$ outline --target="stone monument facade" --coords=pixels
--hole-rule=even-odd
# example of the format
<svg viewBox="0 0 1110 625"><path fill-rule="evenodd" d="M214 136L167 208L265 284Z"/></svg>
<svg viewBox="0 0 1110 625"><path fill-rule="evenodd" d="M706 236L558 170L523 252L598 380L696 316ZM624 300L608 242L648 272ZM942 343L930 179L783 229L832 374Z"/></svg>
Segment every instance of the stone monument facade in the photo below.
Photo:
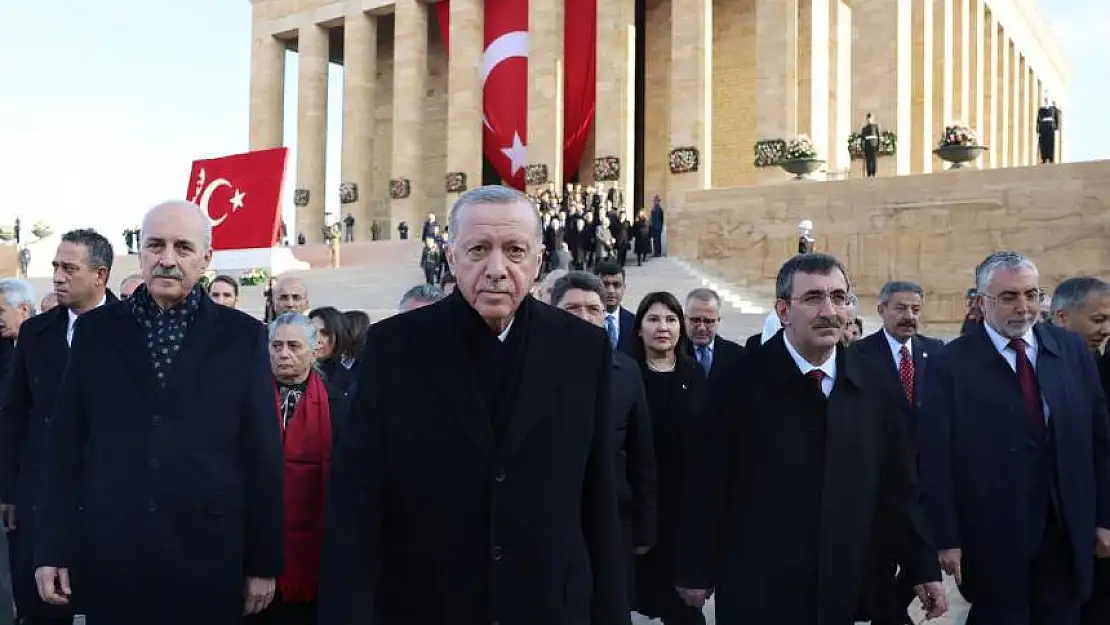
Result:
<svg viewBox="0 0 1110 625"><path fill-rule="evenodd" d="M862 126L867 112L897 137L897 153L880 160L879 176L922 174L941 169L932 151L945 125L957 120L976 130L989 150L978 165L983 168L1023 166L1037 162L1034 122L1038 106L1048 96L1067 112L1067 70L1031 0L597 0L596 117L577 180L593 182L595 161L619 162L619 184L626 197L675 199L687 191L777 183L787 179L777 168L757 168L752 154L756 141L809 135L827 163L829 177L861 176L862 162L852 163L847 137ZM298 212L291 237L302 231L310 241L322 240L325 198L340 192L343 212L355 215L360 240L367 238L373 221L391 238L401 220L416 228L428 212L443 213L457 196L461 180L471 187L482 181L482 108L483 0L450 0L450 55L439 34L432 0L252 0L252 71L250 93L250 150L282 146L287 52L298 53L295 201ZM556 139L563 110L558 75L563 42L563 3L559 0L530 0L528 162L545 165L559 179L564 172ZM327 126L342 123L342 191L324 186ZM327 119L328 69L341 64L345 91L341 120ZM674 172L674 151L697 162L695 169ZM636 111L638 76L642 82L641 111ZM1067 146L1057 137L1058 161Z"/></svg>

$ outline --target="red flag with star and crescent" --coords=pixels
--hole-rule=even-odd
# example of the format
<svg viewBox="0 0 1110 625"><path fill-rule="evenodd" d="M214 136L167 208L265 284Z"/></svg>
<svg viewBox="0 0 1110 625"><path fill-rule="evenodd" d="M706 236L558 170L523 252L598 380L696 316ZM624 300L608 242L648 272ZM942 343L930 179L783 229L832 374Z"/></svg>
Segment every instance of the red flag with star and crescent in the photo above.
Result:
<svg viewBox="0 0 1110 625"><path fill-rule="evenodd" d="M484 50L480 68L480 77L483 87L483 152L505 184L520 189L524 189L527 160L528 86L528 22L529 4L527 0L484 0ZM449 51L449 2L445 1L436 6L445 46Z"/></svg>
<svg viewBox="0 0 1110 625"><path fill-rule="evenodd" d="M187 197L204 211L212 222L212 248L217 251L224 250L270 248L277 243L280 225L280 198L286 166L287 148L282 147L210 159L193 161Z"/></svg>

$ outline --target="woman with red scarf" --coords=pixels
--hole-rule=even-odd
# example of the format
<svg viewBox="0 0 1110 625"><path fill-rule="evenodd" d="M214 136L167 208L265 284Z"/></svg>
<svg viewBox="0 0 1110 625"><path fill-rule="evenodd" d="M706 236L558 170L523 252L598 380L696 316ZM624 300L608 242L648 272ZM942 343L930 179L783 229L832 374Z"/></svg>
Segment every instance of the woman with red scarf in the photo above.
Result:
<svg viewBox="0 0 1110 625"><path fill-rule="evenodd" d="M277 582L277 593L271 605L259 614L246 617L244 622L253 625L314 625L316 621L316 600L320 574L320 558L324 524L324 501L337 422L345 415L347 408L344 394L327 383L315 367L314 356L318 340L317 331L309 317L290 311L279 316L269 326L269 351L285 459L284 486L285 567Z"/></svg>

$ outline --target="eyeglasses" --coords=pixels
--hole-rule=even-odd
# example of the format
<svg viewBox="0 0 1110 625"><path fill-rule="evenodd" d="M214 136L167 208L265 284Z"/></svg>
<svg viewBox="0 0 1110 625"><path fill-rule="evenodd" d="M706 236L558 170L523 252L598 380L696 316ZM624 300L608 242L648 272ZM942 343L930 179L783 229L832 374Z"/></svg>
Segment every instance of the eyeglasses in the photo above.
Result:
<svg viewBox="0 0 1110 625"><path fill-rule="evenodd" d="M1009 291L994 295L987 293L981 293L982 297L986 300L992 300L1003 306L1015 306L1021 301L1037 304L1041 304L1045 301L1046 295L1044 289L1030 289L1022 293Z"/></svg>
<svg viewBox="0 0 1110 625"><path fill-rule="evenodd" d="M689 317L688 320L691 325L704 325L708 327L714 326L719 322L719 318L693 317Z"/></svg>
<svg viewBox="0 0 1110 625"><path fill-rule="evenodd" d="M845 308L855 303L855 297L844 291L835 291L831 293L817 292L807 293L800 297L790 299L793 301L809 307L818 308L828 300L834 308Z"/></svg>

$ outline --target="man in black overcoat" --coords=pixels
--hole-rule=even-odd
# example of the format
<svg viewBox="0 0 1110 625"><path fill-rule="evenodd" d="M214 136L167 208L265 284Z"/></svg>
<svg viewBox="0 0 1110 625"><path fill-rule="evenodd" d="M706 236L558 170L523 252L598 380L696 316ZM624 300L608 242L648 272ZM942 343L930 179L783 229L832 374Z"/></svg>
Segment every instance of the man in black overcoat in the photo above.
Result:
<svg viewBox="0 0 1110 625"><path fill-rule="evenodd" d="M761 348L746 355L730 373L732 384L715 384L701 434L692 438L676 555L676 587L689 605L702 605L713 588L716 594L716 622L721 625L785 624L806 625L852 623L867 594L874 534L897 535L897 553L931 616L940 616L948 607L936 558L918 499L915 474L908 449L906 428L896 389L876 364L851 349L839 347L851 300L846 273L840 262L825 254L806 254L787 261L778 273L776 310L784 329Z"/></svg>
<svg viewBox="0 0 1110 625"><path fill-rule="evenodd" d="M441 302L372 325L349 420L334 452L319 603L321 625L377 624L382 625L605 625L629 622L625 567L616 501L613 422L609 414L610 347L602 331L528 296L542 257L540 221L528 197L507 187L484 186L462 194L450 213L448 260L459 289Z"/></svg>
<svg viewBox="0 0 1110 625"><path fill-rule="evenodd" d="M195 203L173 202L151 208L143 222L140 259L145 283L127 300L96 309L79 317L66 372L47 435L46 494L41 500L35 554L39 594L49 603L64 604L75 596L90 625L238 625L243 614L261 611L273 597L275 576L283 569L283 459L265 327L244 313L212 303L197 283L212 258L210 220Z"/></svg>
<svg viewBox="0 0 1110 625"><path fill-rule="evenodd" d="M13 593L22 622L31 625L71 623L74 615L73 605L56 606L41 601L35 583L34 543L37 512L44 489L42 470L46 457L47 424L54 407L67 363L73 327L81 314L117 299L107 288L114 256L113 247L104 236L91 229L69 231L63 235L55 254L53 284L60 304L48 312L29 318L20 328L19 338L13 350L10 373L0 410L0 508L14 506L15 530L11 532L9 561L13 576Z"/></svg>

